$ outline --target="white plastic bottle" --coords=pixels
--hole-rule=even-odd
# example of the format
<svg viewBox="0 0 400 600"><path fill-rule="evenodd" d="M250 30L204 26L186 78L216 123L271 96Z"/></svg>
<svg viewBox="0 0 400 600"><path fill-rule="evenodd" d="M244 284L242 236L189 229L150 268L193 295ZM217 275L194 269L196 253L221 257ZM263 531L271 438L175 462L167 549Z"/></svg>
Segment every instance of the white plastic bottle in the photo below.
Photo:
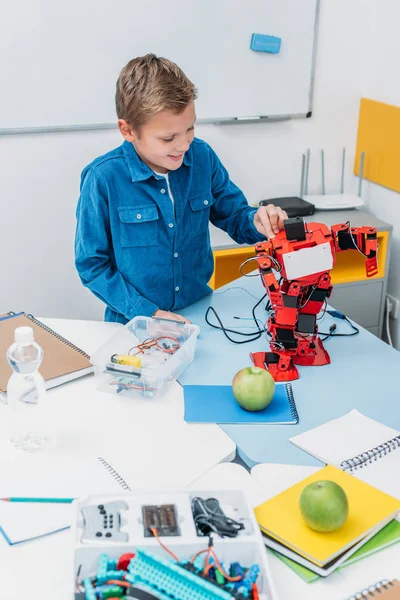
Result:
<svg viewBox="0 0 400 600"><path fill-rule="evenodd" d="M35 341L32 327L20 327L15 329L15 341L7 351L7 359L14 372L9 379L7 387L7 398L10 409L11 424L10 441L17 448L26 451L36 451L46 447L52 439L43 433L43 422L41 401L46 393L44 380L38 370L43 358L43 350Z"/></svg>

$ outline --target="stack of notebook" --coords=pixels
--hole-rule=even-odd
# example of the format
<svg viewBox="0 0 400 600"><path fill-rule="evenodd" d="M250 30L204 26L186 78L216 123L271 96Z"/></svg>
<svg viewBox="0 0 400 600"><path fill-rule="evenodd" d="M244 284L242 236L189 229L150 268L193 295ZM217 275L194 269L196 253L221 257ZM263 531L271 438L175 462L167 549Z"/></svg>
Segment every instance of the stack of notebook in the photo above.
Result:
<svg viewBox="0 0 400 600"><path fill-rule="evenodd" d="M377 545L381 546L399 538L399 524L394 520L400 509L400 501L335 466L327 466L255 508L256 517L263 535L266 546L280 554L287 563L306 579L307 572L300 572L302 566L315 574L325 577L347 561L358 560L363 556L375 551ZM300 512L299 503L301 492L308 484L318 480L327 480L334 481L344 489L349 500L349 515L347 521L339 530L329 533L320 533L312 530L304 521Z"/></svg>

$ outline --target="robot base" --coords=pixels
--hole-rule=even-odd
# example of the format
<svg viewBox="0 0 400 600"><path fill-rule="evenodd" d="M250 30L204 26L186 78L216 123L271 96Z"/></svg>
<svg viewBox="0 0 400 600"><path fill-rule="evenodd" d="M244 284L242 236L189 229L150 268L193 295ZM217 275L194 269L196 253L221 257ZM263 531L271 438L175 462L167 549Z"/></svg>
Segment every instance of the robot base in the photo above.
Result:
<svg viewBox="0 0 400 600"><path fill-rule="evenodd" d="M328 352L326 351L320 338L318 337L314 339L315 347L313 352L303 356L296 354L291 356L287 353L283 352L261 352L251 353L250 356L255 366L266 369L272 376L275 381L281 382L294 380L299 378L299 374L295 364L302 366L322 366L330 363L330 358Z"/></svg>

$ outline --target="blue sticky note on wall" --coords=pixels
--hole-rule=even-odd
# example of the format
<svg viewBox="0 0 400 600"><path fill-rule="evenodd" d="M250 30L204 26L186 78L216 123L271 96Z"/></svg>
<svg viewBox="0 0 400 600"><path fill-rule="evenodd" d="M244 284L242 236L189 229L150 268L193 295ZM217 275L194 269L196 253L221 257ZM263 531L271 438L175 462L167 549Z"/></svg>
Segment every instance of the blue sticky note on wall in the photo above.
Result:
<svg viewBox="0 0 400 600"><path fill-rule="evenodd" d="M258 52L264 52L276 54L280 52L281 42L282 41L280 37L273 36L253 33L252 36L250 46L251 50Z"/></svg>

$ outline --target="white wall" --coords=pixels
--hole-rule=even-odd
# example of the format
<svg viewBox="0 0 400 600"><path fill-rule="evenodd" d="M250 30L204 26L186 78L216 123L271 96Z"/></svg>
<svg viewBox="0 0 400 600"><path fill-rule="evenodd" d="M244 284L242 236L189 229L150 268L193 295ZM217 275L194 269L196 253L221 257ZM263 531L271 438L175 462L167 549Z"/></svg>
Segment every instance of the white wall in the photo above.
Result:
<svg viewBox="0 0 400 600"><path fill-rule="evenodd" d="M376 100L400 106L400 79L398 75L398 71L400 52L400 40L398 32L398 27L400 16L400 5L398 0L375 0L375 5L370 24L370 38L374 42L368 45L368 62L370 66L368 80L367 97ZM394 226L393 232L391 256L388 284L388 293L400 299L400 194L372 183L366 183L364 188L369 210ZM394 345L400 350L400 321L389 321Z"/></svg>
<svg viewBox="0 0 400 600"><path fill-rule="evenodd" d="M80 171L93 158L120 144L121 140L118 131L99 131L52 134L18 135L0 137L0 195L1 201L0 246L3 259L0 263L0 312L11 310L24 310L40 316L102 319L103 305L82 287L75 271L73 259L73 244L75 221L75 208L78 195ZM296 194L299 190L301 155L308 146L313 151L310 178L310 192L318 191L319 177L319 150L324 146L328 163L326 170L327 191L336 191L339 181L342 146L347 148L347 189L355 190L357 183L352 173L360 97L366 93L367 66L363 59L371 8L375 0L321 0L321 15L313 115L311 119L271 124L245 124L233 126L198 126L196 134L211 143L229 170L232 178L243 189L251 203L285 194Z"/></svg>

